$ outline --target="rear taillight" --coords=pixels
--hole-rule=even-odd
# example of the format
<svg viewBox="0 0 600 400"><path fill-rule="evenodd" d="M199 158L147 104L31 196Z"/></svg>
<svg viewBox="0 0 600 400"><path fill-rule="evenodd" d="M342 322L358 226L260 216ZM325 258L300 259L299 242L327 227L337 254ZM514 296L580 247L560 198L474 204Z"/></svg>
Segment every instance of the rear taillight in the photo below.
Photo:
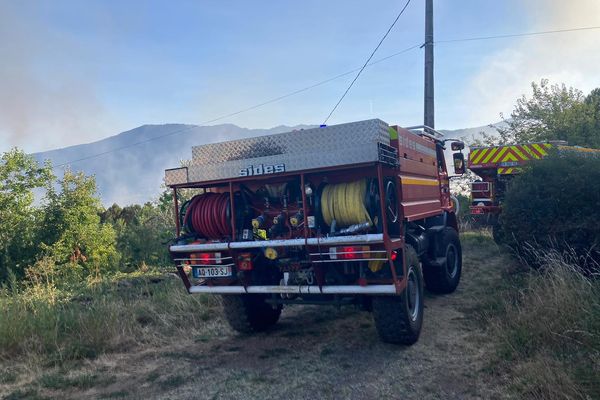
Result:
<svg viewBox="0 0 600 400"><path fill-rule="evenodd" d="M221 253L193 253L189 256L192 261L192 264L201 265L208 265L221 264L222 262Z"/></svg>
<svg viewBox="0 0 600 400"><path fill-rule="evenodd" d="M330 248L329 254L331 259L348 260L354 260L358 259L369 258L369 246L344 246L342 247L334 247Z"/></svg>
<svg viewBox="0 0 600 400"><path fill-rule="evenodd" d="M238 269L244 271L251 270L253 269L252 258L252 253L241 253L238 257L237 263Z"/></svg>

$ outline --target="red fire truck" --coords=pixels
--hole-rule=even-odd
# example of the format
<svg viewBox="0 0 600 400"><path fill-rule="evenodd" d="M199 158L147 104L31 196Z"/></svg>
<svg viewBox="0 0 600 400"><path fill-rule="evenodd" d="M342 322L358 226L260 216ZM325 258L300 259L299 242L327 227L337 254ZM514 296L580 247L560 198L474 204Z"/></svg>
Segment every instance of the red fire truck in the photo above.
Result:
<svg viewBox="0 0 600 400"><path fill-rule="evenodd" d="M462 258L457 222L450 199L448 175L444 158L444 142L434 130L422 126L409 130L375 119L273 135L195 146L188 166L166 170L165 183L173 189L178 237L169 249L188 293L209 293L221 295L225 317L235 330L245 333L266 330L278 321L284 304L355 304L372 311L379 335L386 342L412 344L419 338L423 316L423 286L436 293L451 293L460 281ZM456 152L453 159L459 172L464 172L464 158L462 152ZM460 151L465 146L456 141L451 148Z"/></svg>

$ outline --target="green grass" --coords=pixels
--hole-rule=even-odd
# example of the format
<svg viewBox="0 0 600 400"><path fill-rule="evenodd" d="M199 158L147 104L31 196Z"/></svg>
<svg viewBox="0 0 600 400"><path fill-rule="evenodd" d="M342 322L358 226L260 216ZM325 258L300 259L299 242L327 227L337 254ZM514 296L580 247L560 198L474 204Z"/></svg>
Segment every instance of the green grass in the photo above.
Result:
<svg viewBox="0 0 600 400"><path fill-rule="evenodd" d="M83 390L96 386L100 386L109 385L116 382L116 377L87 373L73 376L69 376L65 371L61 372L56 372L44 375L39 379L38 383L43 387L48 389L61 390L71 388L75 388Z"/></svg>
<svg viewBox="0 0 600 400"><path fill-rule="evenodd" d="M115 399L128 398L130 397L130 393L126 391L122 390L118 391L112 392L103 397L103 398L110 399Z"/></svg>
<svg viewBox="0 0 600 400"><path fill-rule="evenodd" d="M149 382L154 382L158 380L160 378L161 374L159 371L151 371L146 377L146 381Z"/></svg>
<svg viewBox="0 0 600 400"><path fill-rule="evenodd" d="M77 294L58 301L48 301L39 296L33 299L24 292L5 290L0 291L0 357L7 359L20 359L27 356L42 358L52 365L60 365L69 360L92 359L103 353L123 350L139 345L164 343L170 341L173 335L191 332L204 325L217 314L213 310L217 304L215 300L206 296L191 296L186 293L179 280L138 277L124 285L109 281L81 289Z"/></svg>
<svg viewBox="0 0 600 400"><path fill-rule="evenodd" d="M29 388L27 389L18 389L14 391L8 395L3 398L3 400L44 400L49 398L40 395L36 389Z"/></svg>
<svg viewBox="0 0 600 400"><path fill-rule="evenodd" d="M166 390L168 390L176 388L186 383L187 378L181 375L170 375L160 382L161 389Z"/></svg>
<svg viewBox="0 0 600 400"><path fill-rule="evenodd" d="M18 374L17 371L7 368L0 370L0 384L10 384L16 382L18 378Z"/></svg>

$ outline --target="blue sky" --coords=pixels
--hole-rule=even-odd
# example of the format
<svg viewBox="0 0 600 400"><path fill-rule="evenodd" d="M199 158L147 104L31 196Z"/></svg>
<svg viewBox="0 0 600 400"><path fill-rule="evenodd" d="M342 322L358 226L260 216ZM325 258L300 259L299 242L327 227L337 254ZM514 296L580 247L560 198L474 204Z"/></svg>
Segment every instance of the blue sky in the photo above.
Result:
<svg viewBox="0 0 600 400"><path fill-rule="evenodd" d="M32 152L92 141L144 124L176 122L197 124L306 86L362 65L405 1L146 1L8 0L0 3L0 89L0 151L16 145ZM509 113L517 96L528 91L528 82L545 77L588 91L600 85L600 35L600 30L544 36L436 45L436 127L446 129L476 126L498 121L500 112ZM435 0L435 36L437 40L520 32L600 25L600 2L593 0L556 1L544 0ZM422 123L422 49L416 49L368 68L328 123L332 124L376 117L395 124L410 125ZM247 127L265 128L283 124L318 124L323 120L353 77L348 76L266 107L220 121ZM413 0L375 57L379 58L423 42L424 0Z"/></svg>

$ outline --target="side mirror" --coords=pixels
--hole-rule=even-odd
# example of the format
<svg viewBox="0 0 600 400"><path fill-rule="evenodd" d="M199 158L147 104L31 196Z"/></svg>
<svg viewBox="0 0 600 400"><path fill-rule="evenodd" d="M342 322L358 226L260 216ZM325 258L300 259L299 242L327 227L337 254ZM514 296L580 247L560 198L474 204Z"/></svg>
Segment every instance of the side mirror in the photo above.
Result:
<svg viewBox="0 0 600 400"><path fill-rule="evenodd" d="M463 150L465 146L463 141L455 141L451 143L451 147L452 151L458 151Z"/></svg>
<svg viewBox="0 0 600 400"><path fill-rule="evenodd" d="M455 174L460 175L464 174L466 172L464 154L462 153L454 153L453 156L454 170Z"/></svg>

